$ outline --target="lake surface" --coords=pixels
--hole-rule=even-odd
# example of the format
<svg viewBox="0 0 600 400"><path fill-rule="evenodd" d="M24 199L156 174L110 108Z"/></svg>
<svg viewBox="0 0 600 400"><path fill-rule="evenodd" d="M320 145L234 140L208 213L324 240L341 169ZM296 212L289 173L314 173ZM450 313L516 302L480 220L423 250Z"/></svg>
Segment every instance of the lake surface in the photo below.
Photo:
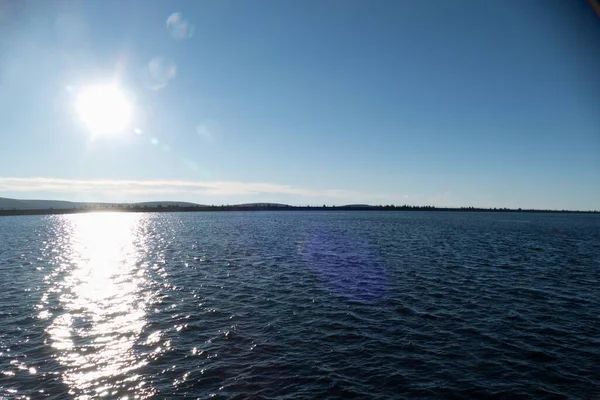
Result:
<svg viewBox="0 0 600 400"><path fill-rule="evenodd" d="M570 214L400 212L236 212L227 213L96 214L0 217L0 399L327 398L565 398L600 399L600 215Z"/></svg>

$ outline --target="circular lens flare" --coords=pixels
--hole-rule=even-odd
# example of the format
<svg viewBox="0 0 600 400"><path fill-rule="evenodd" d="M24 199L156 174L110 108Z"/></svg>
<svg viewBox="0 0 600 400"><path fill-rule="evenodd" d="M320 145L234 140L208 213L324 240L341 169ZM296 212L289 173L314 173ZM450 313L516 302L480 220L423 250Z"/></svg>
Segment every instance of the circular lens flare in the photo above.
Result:
<svg viewBox="0 0 600 400"><path fill-rule="evenodd" d="M127 97L123 90L117 86L112 85L97 85L88 87L82 90L79 94L76 101L76 109L80 118L90 131L96 134L112 134L122 132L126 130L132 119L133 113L133 106L131 101Z"/></svg>
<svg viewBox="0 0 600 400"><path fill-rule="evenodd" d="M148 87L153 90L158 90L166 87L169 82L174 79L177 71L176 63L171 59L167 57L155 57L148 63L148 67L144 72L144 78Z"/></svg>
<svg viewBox="0 0 600 400"><path fill-rule="evenodd" d="M169 16L166 23L172 37L177 40L182 40L191 38L193 34L194 30L194 26L188 21L184 19L182 13L174 13Z"/></svg>

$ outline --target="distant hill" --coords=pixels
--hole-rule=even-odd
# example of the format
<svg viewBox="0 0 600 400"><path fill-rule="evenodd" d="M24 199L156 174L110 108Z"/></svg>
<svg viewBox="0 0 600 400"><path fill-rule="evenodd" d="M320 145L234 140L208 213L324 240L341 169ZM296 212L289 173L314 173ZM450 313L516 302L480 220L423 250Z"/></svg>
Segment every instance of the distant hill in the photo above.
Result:
<svg viewBox="0 0 600 400"><path fill-rule="evenodd" d="M118 205L130 205L152 207L160 207L158 206L167 207L205 207L207 206L195 203L188 202L168 201L153 201L151 202L127 203L121 203Z"/></svg>
<svg viewBox="0 0 600 400"><path fill-rule="evenodd" d="M19 209L24 209L27 205L24 201L20 200L5 198L0 197L0 209L14 209L12 208Z"/></svg>
<svg viewBox="0 0 600 400"><path fill-rule="evenodd" d="M26 200L6 198L0 197L0 210L44 210L53 209L57 210L70 209L80 209L90 207L121 207L125 206L158 207L189 207L204 206L195 203L170 201L158 201L134 203L109 203L87 202L78 202L47 200Z"/></svg>
<svg viewBox="0 0 600 400"><path fill-rule="evenodd" d="M19 210L38 209L66 209L81 208L85 206L85 203L73 202L65 201L43 200L25 200L6 198L0 198L0 209L15 209Z"/></svg>
<svg viewBox="0 0 600 400"><path fill-rule="evenodd" d="M262 207L285 208L290 207L289 205L280 203L245 203L243 204L237 204L233 206L236 207Z"/></svg>
<svg viewBox="0 0 600 400"><path fill-rule="evenodd" d="M342 206L344 208L368 208L373 207L372 205L364 204L350 204Z"/></svg>
<svg viewBox="0 0 600 400"><path fill-rule="evenodd" d="M5 198L0 197L0 216L23 215L66 214L93 211L151 212L183 212L206 211L337 211L398 211L402 212L409 211L446 211L481 212L516 212L520 213L533 212L552 212L591 213L600 214L600 211L556 210L550 210L495 208L456 207L442 207L426 206L350 204L342 206L295 206L279 203L248 203L233 205L208 206L189 202L165 201L159 201L128 203L73 202L67 201L43 200L29 200Z"/></svg>

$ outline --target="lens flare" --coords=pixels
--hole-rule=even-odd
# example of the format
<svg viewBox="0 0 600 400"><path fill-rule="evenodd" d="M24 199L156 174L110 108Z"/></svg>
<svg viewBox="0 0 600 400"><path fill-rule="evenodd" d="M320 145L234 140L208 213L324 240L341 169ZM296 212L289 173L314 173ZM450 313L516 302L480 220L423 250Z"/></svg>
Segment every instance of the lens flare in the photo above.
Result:
<svg viewBox="0 0 600 400"><path fill-rule="evenodd" d="M324 229L316 234L308 241L300 245L298 250L307 264L326 286L333 292L354 301L366 303L376 302L384 295L387 287L387 268L385 262L377 249L366 241L363 237L347 233Z"/></svg>
<svg viewBox="0 0 600 400"><path fill-rule="evenodd" d="M166 22L167 27L172 37L177 40L182 40L187 39L192 37L194 30L194 26L186 20L185 21L181 13L172 13L168 18Z"/></svg>
<svg viewBox="0 0 600 400"><path fill-rule="evenodd" d="M148 87L153 90L157 90L165 87L175 77L177 70L175 62L171 59L167 57L154 57L148 64L147 68L144 72L144 79L147 86Z"/></svg>

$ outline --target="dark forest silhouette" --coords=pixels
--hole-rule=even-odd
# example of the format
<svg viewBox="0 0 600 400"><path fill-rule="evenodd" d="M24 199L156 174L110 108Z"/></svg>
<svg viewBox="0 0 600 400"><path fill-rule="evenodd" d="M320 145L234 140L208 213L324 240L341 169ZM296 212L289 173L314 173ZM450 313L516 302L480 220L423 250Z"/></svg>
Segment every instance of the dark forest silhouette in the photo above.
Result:
<svg viewBox="0 0 600 400"><path fill-rule="evenodd" d="M540 213L599 213L599 211L553 210L537 209L526 209L462 207L458 208L448 207L397 205L381 205L373 206L369 205L319 206L296 206L277 204L262 204L255 204L208 206L204 205L192 206L168 205L160 205L154 206L130 204L126 205L118 204L89 205L81 207L66 209L0 209L0 216L17 215L71 214L76 213L99 212L204 212L249 211L416 211L477 212L524 212L529 213L533 212Z"/></svg>

